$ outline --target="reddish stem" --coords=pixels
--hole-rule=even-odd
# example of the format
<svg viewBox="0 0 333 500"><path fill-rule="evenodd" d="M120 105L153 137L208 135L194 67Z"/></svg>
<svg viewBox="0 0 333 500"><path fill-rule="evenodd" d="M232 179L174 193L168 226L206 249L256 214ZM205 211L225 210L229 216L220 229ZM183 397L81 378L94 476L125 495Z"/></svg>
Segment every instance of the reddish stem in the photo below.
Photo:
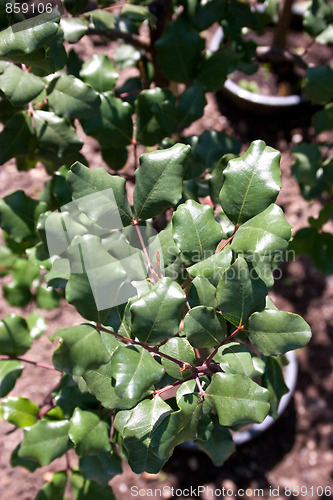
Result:
<svg viewBox="0 0 333 500"><path fill-rule="evenodd" d="M52 365L40 362L34 361L20 357L20 356L13 357L5 355L0 355L0 359L3 360L17 360L23 362L39 367L51 370L60 371Z"/></svg>

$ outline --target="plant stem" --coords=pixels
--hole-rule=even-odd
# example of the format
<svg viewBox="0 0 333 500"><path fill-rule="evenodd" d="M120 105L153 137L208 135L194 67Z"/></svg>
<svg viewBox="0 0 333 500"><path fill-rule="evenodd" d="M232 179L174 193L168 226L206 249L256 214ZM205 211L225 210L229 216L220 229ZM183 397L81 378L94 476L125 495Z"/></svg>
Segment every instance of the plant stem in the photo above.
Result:
<svg viewBox="0 0 333 500"><path fill-rule="evenodd" d="M226 240L224 242L223 240L219 243L217 247L216 252L217 253L221 251L231 242L235 235L240 225L236 224L233 234Z"/></svg>
<svg viewBox="0 0 333 500"><path fill-rule="evenodd" d="M135 47L142 49L149 53L150 49L150 44L149 39L136 35L130 33L124 32L118 29L103 30L89 29L87 33L89 35L96 35L105 36L109 38L110 40L114 40L121 39Z"/></svg>
<svg viewBox="0 0 333 500"><path fill-rule="evenodd" d="M99 330L100 330L115 336L120 340L125 343L133 345L138 345L144 348L148 351L152 353L156 354L169 360L177 364L183 370L187 368L188 363L186 363L161 352L160 352L158 348L153 346L149 346L145 344L140 342L121 335L113 331L111 331L101 326L99 326Z"/></svg>
<svg viewBox="0 0 333 500"><path fill-rule="evenodd" d="M40 362L34 361L20 357L20 356L13 357L6 355L0 355L0 360L15 360L27 363L35 366L51 370L60 371L52 365Z"/></svg>
<svg viewBox="0 0 333 500"><path fill-rule="evenodd" d="M274 47L278 47L285 50L286 44L287 34L290 26L292 11L293 0L285 0L281 13L280 13L278 22L274 31L274 34L272 44Z"/></svg>
<svg viewBox="0 0 333 500"><path fill-rule="evenodd" d="M149 270L151 274L157 282L160 279L153 267L143 239L138 221L139 220L133 220L132 223L134 226L136 230L141 246L147 262Z"/></svg>

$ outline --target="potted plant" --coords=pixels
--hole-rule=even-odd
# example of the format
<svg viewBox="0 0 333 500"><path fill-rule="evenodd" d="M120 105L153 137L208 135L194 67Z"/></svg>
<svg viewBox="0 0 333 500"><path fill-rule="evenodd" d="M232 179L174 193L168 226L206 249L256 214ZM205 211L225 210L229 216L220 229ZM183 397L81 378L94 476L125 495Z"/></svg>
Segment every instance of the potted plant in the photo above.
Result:
<svg viewBox="0 0 333 500"><path fill-rule="evenodd" d="M311 337L310 327L300 316L277 309L268 295L274 281L274 271L286 253L292 230L275 201L281 186L279 153L258 139L239 157L240 143L217 131L207 131L199 137L184 135L188 125L202 115L206 90L218 84L213 65L221 58L202 56L202 39L182 16L171 22L157 42L156 54L145 60L150 46L137 32L137 25L147 18L147 8L133 4L119 7L120 14L115 17L108 2L99 2L101 8L71 18L47 11L29 19L17 19L14 8L6 7L0 38L1 76L1 116L5 126L0 134L1 164L14 157L19 170L32 168L39 160L50 174L40 195L32 199L19 189L0 200L0 223L6 244L1 248L1 272L11 274L14 282L5 295L10 304L23 305L34 299L41 306L54 307L53 294L73 305L82 317L82 324L59 329L50 339L54 349L51 363L29 358L30 345L46 330L38 315L10 314L0 322L0 378L2 418L23 431L22 441L12 454L11 464L33 471L74 450L76 459L68 458L66 470L57 471L36 498L55 495L61 499L68 484L79 499L109 498L112 493L107 481L122 470L120 457L127 460L134 473L159 471L178 444L192 440L220 466L235 449L231 433L250 423L263 421L267 415L276 416L281 397L288 391L283 378L284 354L306 345ZM117 70L106 55L91 57L82 64L63 42L64 35L72 44L87 32L129 40L140 47L139 54L125 46L130 63L138 61L142 77L117 88ZM24 376L26 363L53 371L56 384L41 402L9 395L19 377ZM79 119L85 134L98 139L107 168L90 169L80 151L82 144L75 131ZM155 55L163 76L179 83L189 80L193 83L175 96L168 88L147 87ZM181 33L184 37L184 54L176 55L185 64L174 68L172 49ZM210 10L203 5L192 16L196 23L210 23ZM117 174L125 165L129 149L133 158L131 175ZM134 187L133 200L128 198L126 186ZM124 53L119 51L115 60L125 62ZM123 31L124 22L133 32ZM70 11L74 4L65 2Z"/></svg>
<svg viewBox="0 0 333 500"><path fill-rule="evenodd" d="M222 88L223 94L228 97L238 106L251 111L267 113L286 111L295 106L303 106L307 104L307 80L318 75L317 84L323 88L327 85L318 74L329 71L330 54L326 44L331 44L332 8L331 2L324 0L303 5L292 0L285 0L281 6L277 4L277 13L272 15L269 11L269 5L265 12L261 4L251 12L244 30L245 35L240 36L241 44L247 43L250 49L252 43L252 51L248 50L250 60L235 72L227 79ZM210 46L213 51L219 50L220 45L229 44L228 35L228 24L224 33L222 26L215 33ZM276 23L263 29L258 33L259 20L265 13L276 19ZM256 25L251 19L251 15L258 18ZM291 22L297 17L297 23ZM290 36L297 35L295 40Z"/></svg>

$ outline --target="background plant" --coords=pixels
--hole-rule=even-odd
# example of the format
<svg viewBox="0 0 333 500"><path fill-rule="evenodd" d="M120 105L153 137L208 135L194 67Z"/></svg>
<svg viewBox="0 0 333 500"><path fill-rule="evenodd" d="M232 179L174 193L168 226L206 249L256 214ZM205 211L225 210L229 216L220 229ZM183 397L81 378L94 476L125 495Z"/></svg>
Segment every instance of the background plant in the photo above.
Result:
<svg viewBox="0 0 333 500"><path fill-rule="evenodd" d="M5 126L0 135L1 164L15 156L18 169L30 169L40 160L51 177L37 201L19 191L4 198L0 204L0 221L6 244L2 251L2 273L12 273L14 283L5 290L9 303L22 306L34 298L40 306L43 288L52 307L62 295L87 320L82 325L59 330L51 340L61 339L53 357L53 365L34 362L57 373L62 379L40 405L26 399L7 396L2 403L3 418L24 430L23 443L13 452L12 463L33 470L74 449L79 457L79 468L68 465L68 470L57 473L39 496L57 494L61 499L68 478L79 499L110 495L106 482L120 470L120 457L127 459L135 472L160 470L177 444L193 439L219 465L234 451L230 431L249 422L260 421L269 413L276 415L279 399L286 390L283 382L281 354L309 342L309 327L299 316L277 310L266 295L273 284L273 272L290 239L291 231L275 201L280 187L279 154L260 141L253 143L248 153L237 159L241 144L220 132L206 131L200 137L186 136L185 129L203 114L207 91L218 89L230 71L250 63L250 48L240 37L247 16L255 28L259 20L243 2L217 3L176 5L172 20L142 5L128 4L107 11L105 1L94 11L81 14L68 1L64 4L76 17L70 18L49 13L30 21L6 13L2 2L1 63L1 118ZM72 231L76 236L63 259L64 273L52 266L47 244L45 226L49 213L106 187L113 189L124 228L148 234L150 225L159 230L162 255L152 254L146 284L151 289L120 307L98 311L87 274L70 272L74 248L82 248L96 256L96 261L111 264L120 257L100 231L99 218L105 207L97 203L89 213L83 213ZM1 361L1 397L8 395L29 359L25 353L45 328L38 316L26 319L11 315L3 319L0 329ZM133 208L125 195L125 179L101 169L89 170L80 152L82 142L75 133L78 120L86 134L98 139L104 159L112 170L122 169L131 148L136 168ZM83 63L63 42L63 37L73 45L82 35L93 34L132 42L119 48L114 63L104 54ZM216 54L204 52L203 30L222 18L230 39ZM140 75L117 88L117 71L129 63L138 66ZM138 27L148 18L154 46L138 32ZM218 213L216 219L212 208L199 203L208 194ZM138 146L145 146L149 150L138 160ZM176 395L164 400L170 393L171 388L177 389ZM126 249L130 242L124 230ZM10 28L20 21L19 30ZM147 261L143 247L138 247Z"/></svg>

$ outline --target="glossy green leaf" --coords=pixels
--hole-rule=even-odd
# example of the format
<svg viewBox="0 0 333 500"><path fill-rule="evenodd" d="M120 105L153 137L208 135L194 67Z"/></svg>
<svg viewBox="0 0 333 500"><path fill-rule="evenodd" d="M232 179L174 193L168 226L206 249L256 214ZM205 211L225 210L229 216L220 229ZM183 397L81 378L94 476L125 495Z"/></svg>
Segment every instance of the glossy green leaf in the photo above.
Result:
<svg viewBox="0 0 333 500"><path fill-rule="evenodd" d="M333 70L330 66L326 65L311 67L307 69L306 73L305 84L305 94L308 99L314 104L325 104L333 99Z"/></svg>
<svg viewBox="0 0 333 500"><path fill-rule="evenodd" d="M27 459L26 458L22 458L18 455L21 445L20 443L14 450L11 455L10 460L10 464L13 468L18 466L23 467L29 471L34 472L37 468L41 467L40 466L36 461Z"/></svg>
<svg viewBox="0 0 333 500"><path fill-rule="evenodd" d="M60 21L60 26L64 33L64 38L67 42L72 43L76 43L85 35L88 30L88 24L84 19L78 18L63 17Z"/></svg>
<svg viewBox="0 0 333 500"><path fill-rule="evenodd" d="M57 500L64 497L67 480L67 471L60 471L53 474L51 481L45 484L38 493L34 500Z"/></svg>
<svg viewBox="0 0 333 500"><path fill-rule="evenodd" d="M53 421L41 420L34 425L24 430L24 437L17 455L21 458L32 460L43 466L47 465L57 458L61 456L69 450L71 446L71 443L68 437L68 432L70 424L68 420L58 421Z"/></svg>
<svg viewBox="0 0 333 500"><path fill-rule="evenodd" d="M124 168L127 161L128 155L128 151L126 147L122 148L112 147L108 147L106 148L102 148L101 152L104 162L113 170L117 171Z"/></svg>
<svg viewBox="0 0 333 500"><path fill-rule="evenodd" d="M25 195L24 191L17 191L0 200L0 225L3 230L7 232L16 243L22 243L27 247L32 246L38 241L36 233L36 224L41 213L45 212L46 206L43 202L39 202L32 199Z"/></svg>
<svg viewBox="0 0 333 500"><path fill-rule="evenodd" d="M78 471L72 471L71 476L70 482L74 500L115 500L111 487L107 486L102 486L94 481L90 480L85 480L84 476Z"/></svg>
<svg viewBox="0 0 333 500"><path fill-rule="evenodd" d="M0 353L10 356L18 356L23 354L32 346L32 341L26 320L21 317L14 314L10 314L0 321Z"/></svg>
<svg viewBox="0 0 333 500"><path fill-rule="evenodd" d="M14 387L17 380L21 375L23 370L23 365L19 361L13 360L0 360L0 396L1 398L7 395Z"/></svg>
<svg viewBox="0 0 333 500"><path fill-rule="evenodd" d="M88 0L63 0L63 3L66 9L70 14L74 15L81 14L86 7L88 2Z"/></svg>
<svg viewBox="0 0 333 500"><path fill-rule="evenodd" d="M184 164L189 153L190 148L182 144L177 144L172 147L164 150L159 150L145 154L140 157L140 165L135 174L136 182L134 192L134 208L136 216L142 220L148 219L177 204L181 198L182 194L182 183Z"/></svg>
<svg viewBox="0 0 333 500"><path fill-rule="evenodd" d="M133 293L133 288L127 287L123 295L121 286L126 284L124 282L131 271L130 266L126 271L120 262L105 249L99 237L92 235L87 235L83 237L76 236L70 246L68 251L70 258L72 272L67 283L65 293L67 301L74 306L81 315L87 319L104 324L107 319L111 309L116 303L128 301L128 293ZM121 247L128 253L130 252L127 243ZM134 263L141 262L138 256Z"/></svg>
<svg viewBox="0 0 333 500"><path fill-rule="evenodd" d="M198 35L197 31L192 28L190 24L179 18L177 21L168 23L161 38L156 43L157 59L163 74L170 80L178 82L186 83L193 78L201 57L201 52L204 48L204 40Z"/></svg>
<svg viewBox="0 0 333 500"><path fill-rule="evenodd" d="M253 378L258 375L255 367L253 362L253 358L250 350L245 344L241 344L237 342L231 342L221 347L220 347L213 360L220 364L222 370L226 373L237 373L244 374L251 378Z"/></svg>
<svg viewBox="0 0 333 500"><path fill-rule="evenodd" d="M67 155L68 153L77 152L81 149L83 143L76 134L75 128L63 118L61 118L51 112L45 111L34 111L34 122L38 140L43 146L55 151L58 157L61 158Z"/></svg>
<svg viewBox="0 0 333 500"><path fill-rule="evenodd" d="M164 373L164 369L151 355L147 350L140 346L128 346L126 347L119 347L112 356L111 361L111 374L115 381L113 385L117 394L120 398L131 399L135 399L139 401L149 388L160 380Z"/></svg>
<svg viewBox="0 0 333 500"><path fill-rule="evenodd" d="M220 200L222 208L231 221L235 224L242 224L254 216L266 209L270 204L274 202L278 194L280 187L281 172L279 167L280 157L280 153L268 146L262 141L258 140L253 142L245 154L238 158L229 161L228 167L224 170L223 174L225 178L223 186L220 193Z"/></svg>
<svg viewBox="0 0 333 500"><path fill-rule="evenodd" d="M88 370L84 373L83 377L87 385L88 391L98 399L105 408L110 409L121 409L126 410L132 408L137 404L137 399L127 399L119 397L112 385L113 379L111 372L112 368L112 364L110 361L109 363L102 365L97 368L92 370Z"/></svg>
<svg viewBox="0 0 333 500"><path fill-rule="evenodd" d="M224 317L234 325L238 327L244 324L251 313L257 310L262 310L265 306L265 298L267 294L267 289L264 282L259 278L253 268L251 270L250 266L243 257L239 256L235 262L226 271L220 280L217 289L217 299L218 305Z"/></svg>
<svg viewBox="0 0 333 500"><path fill-rule="evenodd" d="M271 256L276 252L282 252L288 247L288 243L291 237L291 226L287 223L282 210L278 205L272 204L269 207L240 226L234 237L230 248L237 253L249 254L254 253L260 256L270 255Z"/></svg>
<svg viewBox="0 0 333 500"><path fill-rule="evenodd" d="M59 306L60 298L60 296L57 291L50 287L48 288L44 285L37 287L36 298L36 302L37 306L46 310L51 310Z"/></svg>
<svg viewBox="0 0 333 500"><path fill-rule="evenodd" d="M163 127L154 112L155 109L165 104L170 97L170 92L165 89L161 89L157 87L153 89L144 90L140 92L135 102L136 120L136 137L138 142L147 146L152 146L159 142L167 135L167 131Z"/></svg>
<svg viewBox="0 0 333 500"><path fill-rule="evenodd" d="M261 387L244 374L215 373L212 377L211 382L205 392L205 401L211 409L216 410L220 425L226 426L243 425L256 422L257 423L262 422L267 415L270 409L269 400L269 391Z"/></svg>
<svg viewBox="0 0 333 500"><path fill-rule="evenodd" d="M209 435L208 439L204 440L200 439L200 436L194 441L196 445L210 457L215 466L221 467L224 463L236 450L230 431L225 427L221 426L216 415L211 415L211 419L213 423L213 428L209 430Z"/></svg>
<svg viewBox="0 0 333 500"><path fill-rule="evenodd" d="M224 154L219 160L211 172L211 175L209 179L209 190L212 201L214 205L220 204L219 198L219 194L223 185L224 179L223 172L227 166L229 161L235 158L235 154Z"/></svg>
<svg viewBox="0 0 333 500"><path fill-rule="evenodd" d="M97 482L100 486L106 487L110 479L111 479L116 475L122 473L122 469L120 457L115 453L102 452L92 455L86 455L80 459L79 469L86 479L92 480Z"/></svg>
<svg viewBox="0 0 333 500"><path fill-rule="evenodd" d="M97 93L88 85L71 75L64 75L60 78L54 79L49 85L47 98L50 105L54 110L56 114L62 117L71 119L76 118L88 118L98 114L100 103L100 99Z"/></svg>
<svg viewBox="0 0 333 500"><path fill-rule="evenodd" d="M202 205L192 200L188 200L185 204L180 205L174 213L172 220L173 236L176 243L179 248L184 255L195 263L208 258L214 254L218 243L222 238L222 231L221 227L215 220L212 207L206 205Z"/></svg>
<svg viewBox="0 0 333 500"><path fill-rule="evenodd" d="M132 304L131 308L132 320L132 334L142 342L154 345L169 337L177 334L181 317L181 312L186 300L185 294L179 285L168 278L162 278L153 288L151 291L142 296Z"/></svg>
<svg viewBox="0 0 333 500"><path fill-rule="evenodd" d="M22 285L14 281L5 286L4 284L3 290L3 294L8 303L12 306L20 307L24 307L28 305L32 298L32 295L29 287L25 285Z"/></svg>
<svg viewBox="0 0 333 500"><path fill-rule="evenodd" d="M38 96L44 88L44 83L40 78L32 74L21 69L13 64L10 64L0 76L0 88L11 102L15 106L24 106Z"/></svg>
<svg viewBox="0 0 333 500"><path fill-rule="evenodd" d="M0 164L2 165L13 157L20 155L29 155L31 148L35 146L35 136L32 128L30 116L25 112L17 112L6 123L4 128L0 134Z"/></svg>
<svg viewBox="0 0 333 500"><path fill-rule="evenodd" d="M43 48L49 47L56 36L58 31L59 13L57 9L50 13L46 12L30 19L26 19L0 32L0 59L11 60L17 62L24 62L24 56L35 52Z"/></svg>
<svg viewBox="0 0 333 500"><path fill-rule="evenodd" d="M157 456L163 459L168 459L171 455L173 453L174 447L184 442L193 440L196 436L197 432L197 425L202 413L202 405L197 404L192 413L186 413L181 410L175 411L166 416L153 434L152 439L152 449Z"/></svg>
<svg viewBox="0 0 333 500"><path fill-rule="evenodd" d="M187 271L191 276L203 278L208 278L214 280L219 280L223 272L230 266L232 258L232 252L228 246L226 248L202 261L199 262L187 268Z"/></svg>
<svg viewBox="0 0 333 500"><path fill-rule="evenodd" d="M189 292L188 299L190 306L193 308L197 306L217 307L216 296L216 289L214 285L206 278L196 277L192 282Z"/></svg>
<svg viewBox="0 0 333 500"><path fill-rule="evenodd" d="M36 339L40 337L47 329L47 324L45 318L37 311L33 311L26 319L30 334L33 339Z"/></svg>
<svg viewBox="0 0 333 500"><path fill-rule="evenodd" d="M124 445L128 452L128 462L133 471L137 474L144 472L158 473L166 460L158 457L152 448L152 442L153 434L158 426L172 411L169 405L164 402L159 396L152 399L146 399L137 405L133 410L124 412L118 412L114 421L114 426L122 436Z"/></svg>
<svg viewBox="0 0 333 500"><path fill-rule="evenodd" d="M195 83L181 94L178 101L178 115L179 127L182 129L189 127L193 122L203 116L204 109L207 103L205 95L205 90L203 86L199 84Z"/></svg>
<svg viewBox="0 0 333 500"><path fill-rule="evenodd" d="M103 149L111 147L122 148L130 144L132 140L133 131L132 112L132 107L127 103L116 97L110 92L106 92L100 95L100 106L95 108L95 113L91 117L87 116L81 116L81 123L85 133L92 136L98 140Z"/></svg>
<svg viewBox="0 0 333 500"><path fill-rule="evenodd" d="M191 345L196 348L203 348L216 347L219 343L223 341L227 333L227 328L226 323L222 316L216 313L214 307L199 306L191 309L186 315L184 319L184 330L187 338Z"/></svg>
<svg viewBox="0 0 333 500"><path fill-rule="evenodd" d="M3 413L4 419L11 423L17 427L24 428L29 427L35 424L38 418L39 411L39 407L34 403L28 399L20 397L8 397L2 401L1 405L1 409Z"/></svg>
<svg viewBox="0 0 333 500"><path fill-rule="evenodd" d="M130 225L132 220L132 215L130 206L126 196L125 179L118 176L112 176L102 167L92 170L86 167L77 161L71 168L67 178L67 182L72 193L73 199L78 201L79 206L82 211L87 213L89 217L98 224L107 227L109 227L110 219L114 218L113 212L118 209L121 220L124 226ZM93 194L96 198L93 207L90 203L80 202L80 198ZM103 191L111 189L116 205L116 207L112 197Z"/></svg>
<svg viewBox="0 0 333 500"><path fill-rule="evenodd" d="M59 339L59 345L54 352L52 360L55 367L60 370L80 377L87 369L97 367L108 362L110 358L108 353L105 348L98 332L93 326L86 324L60 329L49 338L52 340Z"/></svg>
<svg viewBox="0 0 333 500"><path fill-rule="evenodd" d="M159 348L159 352L163 353L185 363L190 363L193 367L195 363L195 353L192 346L186 339L177 337L170 339L164 344ZM173 377L173 378L180 379L188 377L190 374L189 370L181 370L180 366L165 357L161 356L161 360L162 364L165 369L166 373Z"/></svg>
<svg viewBox="0 0 333 500"><path fill-rule="evenodd" d="M270 310L263 311L254 313L249 319L246 328L251 343L261 352L266 356L274 356L283 354L289 351L303 347L310 341L311 335L311 331L310 327L303 318L298 315L286 311Z"/></svg>
<svg viewBox="0 0 333 500"><path fill-rule="evenodd" d="M83 81L89 84L98 92L105 92L109 91L113 89L116 83L118 76L118 74L109 58L104 54L99 55L95 54L85 63L84 63L80 72L80 76Z"/></svg>
<svg viewBox="0 0 333 500"><path fill-rule="evenodd" d="M283 395L289 392L289 390L285 383L283 373L281 358L267 357L265 365L265 371L262 378L263 385L269 390L270 394L270 406L271 408L270 413L275 420L278 416L278 409L280 401Z"/></svg>
<svg viewBox="0 0 333 500"><path fill-rule="evenodd" d="M103 451L111 451L111 445L109 439L110 427L110 423L108 422L97 413L76 408L70 420L70 425L68 434L70 439L74 444L76 453L80 456L97 453Z"/></svg>
<svg viewBox="0 0 333 500"><path fill-rule="evenodd" d="M332 3L328 0L316 0L311 2L308 7L304 14L303 25L305 29L312 37L316 37L321 33L333 23L333 8Z"/></svg>

